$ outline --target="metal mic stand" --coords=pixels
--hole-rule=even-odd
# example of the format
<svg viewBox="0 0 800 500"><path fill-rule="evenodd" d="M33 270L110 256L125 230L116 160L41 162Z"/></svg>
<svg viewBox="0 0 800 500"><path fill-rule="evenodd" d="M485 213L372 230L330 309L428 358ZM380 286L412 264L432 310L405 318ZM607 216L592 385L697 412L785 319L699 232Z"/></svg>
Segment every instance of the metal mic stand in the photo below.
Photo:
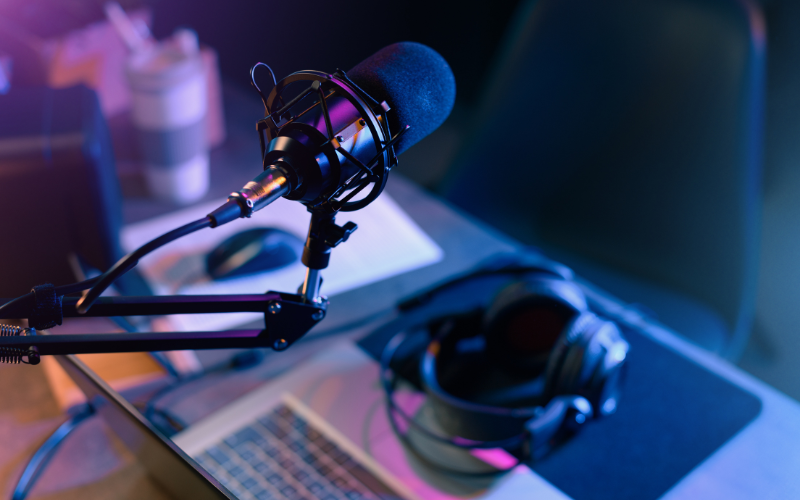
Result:
<svg viewBox="0 0 800 500"><path fill-rule="evenodd" d="M317 95L325 130L319 150L327 158L334 158L337 165L346 160L353 165L344 172L348 179L312 201L309 233L301 260L308 269L304 282L298 294L269 291L261 295L173 296L97 298L86 313L81 314L75 309L78 299L66 297L45 306L58 321L47 321L41 324L59 324L62 317L133 316L241 312L259 312L264 314L265 326L263 330L236 330L216 332L177 332L64 335L36 335L34 329L0 329L0 362L38 363L40 355L234 348L270 347L276 350L286 349L326 316L327 301L319 295L321 280L319 272L327 267L331 249L347 239L357 226L351 222L339 228L334 221L337 211L353 211L367 206L382 192L390 171L397 163L393 147L409 128L408 124L392 137L388 125L389 106L385 101L380 103L361 90L341 71L331 74L314 71L300 71L276 83L268 98L261 93L268 115L257 123L265 171L275 161L282 161L288 142L275 150L266 148L280 137L280 130L312 111L313 106L298 113L291 112L306 96ZM359 119L337 136L334 132L327 101L335 94L347 100ZM39 317L36 310L41 304L11 304L0 312L0 319ZM359 158L374 154L367 145L357 156L351 151L361 134L370 137L375 148L374 156L365 164ZM294 82L310 82L307 89L284 104L283 91ZM373 186L365 196L352 202L371 182ZM317 161L309 161L310 171L317 172Z"/></svg>
<svg viewBox="0 0 800 500"><path fill-rule="evenodd" d="M38 364L40 355L52 355L117 352L166 351L172 350L269 347L278 351L286 349L324 318L328 304L327 299L319 295L321 280L319 272L328 266L331 249L344 242L358 226L350 221L342 227L335 225L335 213L313 210L301 262L309 268L299 294L269 291L263 294L240 295L170 296L136 297L102 297L84 314L79 314L75 306L79 298L64 297L61 304L63 317L97 317L246 312L259 312L264 314L265 328L260 329L201 332L163 332L49 335L36 335L34 330L22 330L20 335L0 337L0 355L13 356L27 356L29 364ZM0 318L30 318L33 313L31 306L3 311Z"/></svg>

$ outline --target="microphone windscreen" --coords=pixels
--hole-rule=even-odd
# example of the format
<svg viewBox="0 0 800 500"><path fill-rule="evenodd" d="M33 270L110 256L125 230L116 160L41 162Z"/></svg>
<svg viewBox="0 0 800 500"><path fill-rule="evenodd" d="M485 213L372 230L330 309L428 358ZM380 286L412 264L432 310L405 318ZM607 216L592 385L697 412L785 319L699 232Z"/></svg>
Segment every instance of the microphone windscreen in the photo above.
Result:
<svg viewBox="0 0 800 500"><path fill-rule="evenodd" d="M390 129L393 135L408 124L410 128L395 145L396 155L401 153L432 132L441 125L451 112L455 99L455 79L447 62L434 50L422 44L413 42L401 42L385 47L347 72L347 76L357 85L378 102L386 101L392 110L388 113Z"/></svg>

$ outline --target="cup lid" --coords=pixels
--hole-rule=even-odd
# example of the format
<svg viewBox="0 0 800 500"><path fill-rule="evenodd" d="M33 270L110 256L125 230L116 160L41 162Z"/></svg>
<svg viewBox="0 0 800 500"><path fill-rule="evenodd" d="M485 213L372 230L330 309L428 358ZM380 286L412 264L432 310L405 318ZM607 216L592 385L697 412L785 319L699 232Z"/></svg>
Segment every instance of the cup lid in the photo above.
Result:
<svg viewBox="0 0 800 500"><path fill-rule="evenodd" d="M158 90L178 84L185 80L195 76L202 70L197 36L192 30L182 29L176 31L170 38L134 53L129 57L127 67L127 76L132 87L143 90Z"/></svg>

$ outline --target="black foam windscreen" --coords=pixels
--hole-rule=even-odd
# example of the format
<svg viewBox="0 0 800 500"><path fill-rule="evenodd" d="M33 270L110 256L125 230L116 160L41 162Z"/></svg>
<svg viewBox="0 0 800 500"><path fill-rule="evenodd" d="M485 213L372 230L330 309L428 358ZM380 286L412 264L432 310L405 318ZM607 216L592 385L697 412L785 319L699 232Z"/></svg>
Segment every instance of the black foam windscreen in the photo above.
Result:
<svg viewBox="0 0 800 500"><path fill-rule="evenodd" d="M379 102L386 100L392 110L388 114L391 131L396 133L407 124L411 127L395 146L396 153L400 154L440 126L449 115L455 100L455 79L447 62L434 50L422 44L411 42L401 42L385 47L357 65L347 73L348 77L363 90Z"/></svg>

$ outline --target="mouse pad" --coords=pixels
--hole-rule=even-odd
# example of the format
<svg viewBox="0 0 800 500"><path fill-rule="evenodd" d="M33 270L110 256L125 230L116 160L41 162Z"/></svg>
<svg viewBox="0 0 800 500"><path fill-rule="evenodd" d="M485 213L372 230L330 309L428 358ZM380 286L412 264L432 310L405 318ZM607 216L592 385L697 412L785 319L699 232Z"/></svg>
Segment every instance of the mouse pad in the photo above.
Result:
<svg viewBox="0 0 800 500"><path fill-rule="evenodd" d="M618 412L605 419L592 421L578 435L531 466L539 474L575 500L615 499L648 500L659 498L683 477L713 453L757 416L761 408L761 399L666 348L639 332L629 329L622 329L631 346L628 374ZM360 341L359 345L376 359L394 332L382 328Z"/></svg>

